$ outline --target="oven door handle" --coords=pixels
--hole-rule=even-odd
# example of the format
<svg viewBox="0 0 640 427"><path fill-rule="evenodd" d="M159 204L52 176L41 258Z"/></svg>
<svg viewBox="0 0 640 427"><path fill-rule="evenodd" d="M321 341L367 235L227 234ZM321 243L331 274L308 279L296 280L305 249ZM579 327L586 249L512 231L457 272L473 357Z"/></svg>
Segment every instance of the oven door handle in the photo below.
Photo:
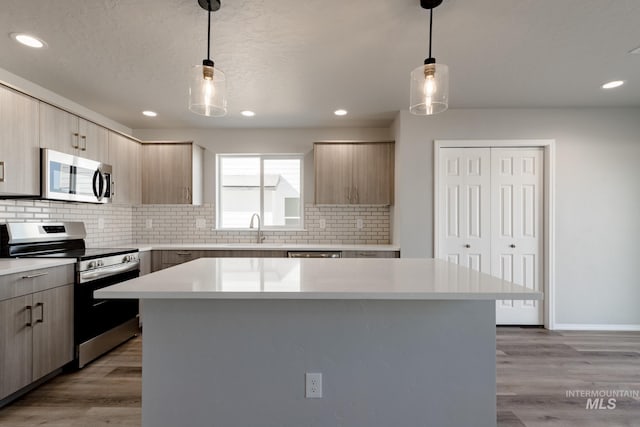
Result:
<svg viewBox="0 0 640 427"><path fill-rule="evenodd" d="M80 273L80 283L84 283L90 281L100 279L100 278L112 276L119 273L135 270L140 267L138 263L128 263L128 264L112 266L89 271Z"/></svg>

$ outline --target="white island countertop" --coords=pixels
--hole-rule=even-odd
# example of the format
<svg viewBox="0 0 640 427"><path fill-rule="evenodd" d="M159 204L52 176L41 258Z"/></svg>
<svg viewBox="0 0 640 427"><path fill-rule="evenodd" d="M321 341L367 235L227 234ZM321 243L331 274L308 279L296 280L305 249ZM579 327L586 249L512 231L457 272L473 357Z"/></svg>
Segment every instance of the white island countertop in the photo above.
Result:
<svg viewBox="0 0 640 427"><path fill-rule="evenodd" d="M202 258L98 290L94 294L96 298L182 299L308 299L329 300L352 299L388 300L542 300L542 293L463 267L437 259L302 259L280 258Z"/></svg>

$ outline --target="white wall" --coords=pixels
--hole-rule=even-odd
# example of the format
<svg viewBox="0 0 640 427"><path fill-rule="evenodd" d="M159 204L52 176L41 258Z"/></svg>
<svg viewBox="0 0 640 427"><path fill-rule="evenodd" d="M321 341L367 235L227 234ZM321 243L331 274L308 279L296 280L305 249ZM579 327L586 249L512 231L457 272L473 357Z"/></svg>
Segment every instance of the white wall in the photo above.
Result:
<svg viewBox="0 0 640 427"><path fill-rule="evenodd" d="M146 141L192 141L205 148L205 203L215 203L215 155L225 153L267 153L290 154L305 153L304 166L304 192L305 202L313 202L314 191L313 168L313 143L318 141L333 140L386 141L391 140L390 129L386 128L348 128L294 129L135 129L133 135L137 138Z"/></svg>
<svg viewBox="0 0 640 427"><path fill-rule="evenodd" d="M556 175L556 321L561 324L591 324L640 325L640 149L640 109L471 109L453 110L431 117L416 117L402 110L391 129L396 143L396 201L392 211L394 244L401 245L403 257L433 257L433 141L437 139L555 139L557 144Z"/></svg>

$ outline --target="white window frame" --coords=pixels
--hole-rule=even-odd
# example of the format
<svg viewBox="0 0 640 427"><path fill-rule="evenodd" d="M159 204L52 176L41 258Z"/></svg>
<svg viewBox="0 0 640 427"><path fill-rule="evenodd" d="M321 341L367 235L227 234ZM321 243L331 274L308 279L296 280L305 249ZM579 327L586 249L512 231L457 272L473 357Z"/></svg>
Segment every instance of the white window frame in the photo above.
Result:
<svg viewBox="0 0 640 427"><path fill-rule="evenodd" d="M259 171L260 179L260 209L259 213L263 230L304 231L304 219L305 215L304 200L304 154L262 154L252 153L254 154L244 153L236 154L232 153L224 154L216 154L216 222L215 220L217 230L231 231L238 230L244 231L251 230L248 223L246 228L237 228L221 227L221 220L222 218L221 213L223 208L221 198L221 169L220 164L222 158L257 157L260 159L260 167ZM300 223L294 227L278 226L264 226L264 160L278 160L295 159L300 160Z"/></svg>

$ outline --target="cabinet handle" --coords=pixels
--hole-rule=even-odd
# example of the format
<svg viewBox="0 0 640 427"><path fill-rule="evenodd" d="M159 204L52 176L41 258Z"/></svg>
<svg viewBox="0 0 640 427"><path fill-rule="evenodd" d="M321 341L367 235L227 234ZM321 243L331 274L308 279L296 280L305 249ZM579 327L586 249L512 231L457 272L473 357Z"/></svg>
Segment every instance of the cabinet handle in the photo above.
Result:
<svg viewBox="0 0 640 427"><path fill-rule="evenodd" d="M352 189L350 186L348 189L348 193L347 197L350 204L352 200Z"/></svg>
<svg viewBox="0 0 640 427"><path fill-rule="evenodd" d="M465 244L464 247L466 248L470 248L471 247L470 244Z"/></svg>
<svg viewBox="0 0 640 427"><path fill-rule="evenodd" d="M186 200L189 204L191 197L191 192L190 187L187 186L186 189Z"/></svg>
<svg viewBox="0 0 640 427"><path fill-rule="evenodd" d="M35 274L22 276L22 279L30 279L39 277L44 276L50 274L47 272L42 272L44 273L39 273Z"/></svg>
<svg viewBox="0 0 640 427"><path fill-rule="evenodd" d="M192 254L189 252L176 252L176 255L181 256L189 256Z"/></svg>
<svg viewBox="0 0 640 427"><path fill-rule="evenodd" d="M114 195L115 197L115 181L113 180L111 180L110 192L110 196L112 199Z"/></svg>
<svg viewBox="0 0 640 427"><path fill-rule="evenodd" d="M5 163L4 161L0 161L0 182L4 182L5 180Z"/></svg>
<svg viewBox="0 0 640 427"><path fill-rule="evenodd" d="M26 324L27 327L32 327L33 325L33 308L31 305L27 305L24 309L29 311L29 320Z"/></svg>
<svg viewBox="0 0 640 427"><path fill-rule="evenodd" d="M512 248L516 248L516 245L514 244L510 244L509 247Z"/></svg>
<svg viewBox="0 0 640 427"><path fill-rule="evenodd" d="M35 321L35 324L40 323L44 323L44 303L42 302L40 302L35 305L36 308L39 307L41 308L41 317Z"/></svg>
<svg viewBox="0 0 640 427"><path fill-rule="evenodd" d="M359 203L359 193L358 188L359 187L355 186L355 195L356 203Z"/></svg>
<svg viewBox="0 0 640 427"><path fill-rule="evenodd" d="M87 143L86 136L84 135L82 135L81 138L83 141L83 145L80 149L82 150L80 151L86 151Z"/></svg>
<svg viewBox="0 0 640 427"><path fill-rule="evenodd" d="M79 134L77 133L73 133L74 138L75 137L72 141L72 147L78 149L79 147Z"/></svg>

